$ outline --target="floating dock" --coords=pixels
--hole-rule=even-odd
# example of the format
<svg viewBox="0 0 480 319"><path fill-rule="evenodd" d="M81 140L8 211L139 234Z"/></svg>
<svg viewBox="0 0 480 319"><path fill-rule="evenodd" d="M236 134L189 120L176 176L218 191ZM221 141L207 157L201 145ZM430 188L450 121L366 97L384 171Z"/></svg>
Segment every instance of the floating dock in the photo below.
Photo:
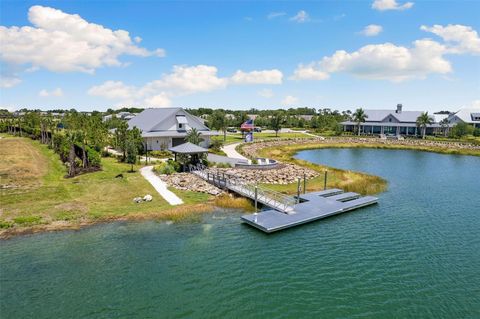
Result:
<svg viewBox="0 0 480 319"><path fill-rule="evenodd" d="M271 233L277 231L328 217L377 203L378 198L371 196L362 197L359 194L351 192L344 192L339 189L329 189L324 191L314 192L300 195L300 200L294 207L293 211L287 213L273 209L262 211L255 214L249 214L241 217L242 221L267 233Z"/></svg>

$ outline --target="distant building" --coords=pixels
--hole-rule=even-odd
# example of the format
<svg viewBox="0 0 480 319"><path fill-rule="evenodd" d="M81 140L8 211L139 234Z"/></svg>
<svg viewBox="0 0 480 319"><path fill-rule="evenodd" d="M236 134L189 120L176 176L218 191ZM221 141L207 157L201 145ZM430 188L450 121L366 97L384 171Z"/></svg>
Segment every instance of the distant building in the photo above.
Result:
<svg viewBox="0 0 480 319"><path fill-rule="evenodd" d="M365 123L361 123L361 134L380 135L413 136L421 134L421 130L416 123L418 118L424 111L403 111L402 104L398 104L396 110L363 110L367 116ZM433 134L440 131L441 127L439 123L441 116L431 115L431 117L433 124L427 125L426 134ZM344 131L349 132L355 132L357 127L357 123L351 120L340 123L344 126Z"/></svg>
<svg viewBox="0 0 480 319"><path fill-rule="evenodd" d="M298 119L302 119L308 122L311 121L314 116L315 115L298 115L296 116Z"/></svg>
<svg viewBox="0 0 480 319"><path fill-rule="evenodd" d="M141 130L144 143L148 150L164 150L185 143L185 138L188 132L194 127L199 133L204 141L199 146L208 147L211 141L211 136L219 135L218 131L212 131L202 123L201 119L190 114L181 108L170 107L172 108L154 108L146 109L127 122L130 128L136 127Z"/></svg>
<svg viewBox="0 0 480 319"><path fill-rule="evenodd" d="M455 113L449 115L448 118L449 122L453 124L458 124L456 123L463 122L469 124L476 128L480 128L480 108L465 108L461 109Z"/></svg>
<svg viewBox="0 0 480 319"><path fill-rule="evenodd" d="M110 121L113 117L113 115L111 114L107 115L106 115L102 117L102 121L105 122Z"/></svg>

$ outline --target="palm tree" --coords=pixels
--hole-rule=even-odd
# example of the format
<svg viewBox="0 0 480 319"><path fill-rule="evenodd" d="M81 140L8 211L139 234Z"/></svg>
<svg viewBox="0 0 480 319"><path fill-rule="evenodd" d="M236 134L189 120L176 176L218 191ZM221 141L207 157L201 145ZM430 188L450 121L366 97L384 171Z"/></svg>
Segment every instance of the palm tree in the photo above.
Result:
<svg viewBox="0 0 480 319"><path fill-rule="evenodd" d="M71 177L75 176L75 162L76 156L75 149L75 145L80 139L78 132L73 130L69 130L66 135L66 139L69 146L69 152L68 159L70 166L69 164L69 169L68 176Z"/></svg>
<svg viewBox="0 0 480 319"><path fill-rule="evenodd" d="M431 125L433 122L432 118L428 115L428 112L423 112L417 119L417 125L422 128L422 138L425 139L427 125Z"/></svg>
<svg viewBox="0 0 480 319"><path fill-rule="evenodd" d="M185 138L185 141L188 142L198 145L204 140L201 137L201 135L196 128L191 128L193 129L189 130Z"/></svg>
<svg viewBox="0 0 480 319"><path fill-rule="evenodd" d="M448 130L449 121L448 118L445 118L439 122L440 126L442 127L442 131L443 131L445 137L447 136Z"/></svg>
<svg viewBox="0 0 480 319"><path fill-rule="evenodd" d="M358 135L360 136L361 123L364 123L368 117L367 115L362 108L358 108L353 114L353 120L357 123Z"/></svg>

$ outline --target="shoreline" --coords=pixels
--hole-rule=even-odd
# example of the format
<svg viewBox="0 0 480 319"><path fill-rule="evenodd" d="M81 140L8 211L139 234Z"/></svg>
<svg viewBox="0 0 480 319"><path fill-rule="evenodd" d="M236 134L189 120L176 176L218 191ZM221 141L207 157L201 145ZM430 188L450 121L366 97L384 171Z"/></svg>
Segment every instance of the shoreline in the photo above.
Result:
<svg viewBox="0 0 480 319"><path fill-rule="evenodd" d="M297 152L302 150L326 148L366 148L410 150L431 152L443 154L459 155L480 156L480 145L473 144L468 142L448 141L414 140L384 140L377 138L362 138L328 137L323 140L319 139L275 140L262 140L254 142L250 144L244 143L237 148L244 156L251 157L257 156L255 152L244 150L252 147L259 149L269 148L278 146L283 148L285 147L291 150L295 149ZM295 142L292 146L292 141Z"/></svg>
<svg viewBox="0 0 480 319"><path fill-rule="evenodd" d="M0 231L0 240L7 240L19 236L68 230L80 230L95 225L112 222L127 221L170 221L174 223L191 220L192 221L196 220L206 214L211 213L217 209L236 209L244 211L250 211L254 208L246 199L239 197L228 195L223 195L209 199L206 203L186 204L180 206L172 207L168 209L150 213L136 213L119 216L111 216L95 219L76 221L75 222L58 220L47 224L38 224L24 227L8 228Z"/></svg>
<svg viewBox="0 0 480 319"><path fill-rule="evenodd" d="M454 155L480 156L480 146L471 145L472 149L468 147L469 143L443 142L438 142L415 140L411 142L399 141L385 141L369 138L329 138L324 140L314 139L291 140L291 139L260 141L248 144L244 143L240 144L237 149L244 155L248 157L262 156L274 158L284 162L295 164L321 172L327 169L330 173L328 187L338 187L348 191L354 191L365 194L377 194L386 190L388 181L376 176L357 171L349 171L312 163L294 158L295 154L304 150L334 148L357 148L390 149L424 151ZM79 230L93 225L115 221L132 221L151 220L166 221L170 220L174 222L197 218L218 208L249 210L248 203L242 198L233 198L218 197L210 199L204 203L187 204L154 212L141 212L118 216L108 216L96 219L71 221L65 220L60 220L45 224L39 224L17 228L9 228L0 230L0 240L7 240L17 236L48 232L68 230ZM291 193L295 183L283 185L267 185L287 193ZM310 192L319 187L315 183L322 176L307 181ZM463 146L457 148L458 144Z"/></svg>

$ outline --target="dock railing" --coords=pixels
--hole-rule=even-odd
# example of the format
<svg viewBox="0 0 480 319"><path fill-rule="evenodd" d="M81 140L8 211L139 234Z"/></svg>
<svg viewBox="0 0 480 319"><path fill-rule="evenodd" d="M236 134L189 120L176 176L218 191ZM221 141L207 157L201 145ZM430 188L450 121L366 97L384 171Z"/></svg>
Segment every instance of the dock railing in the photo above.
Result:
<svg viewBox="0 0 480 319"><path fill-rule="evenodd" d="M228 189L241 195L257 201L267 206L285 213L292 213L297 202L296 198L255 184L247 183L241 178L238 175L212 171L208 171L203 164L199 164L195 165L189 165L189 170L206 181L220 188Z"/></svg>

